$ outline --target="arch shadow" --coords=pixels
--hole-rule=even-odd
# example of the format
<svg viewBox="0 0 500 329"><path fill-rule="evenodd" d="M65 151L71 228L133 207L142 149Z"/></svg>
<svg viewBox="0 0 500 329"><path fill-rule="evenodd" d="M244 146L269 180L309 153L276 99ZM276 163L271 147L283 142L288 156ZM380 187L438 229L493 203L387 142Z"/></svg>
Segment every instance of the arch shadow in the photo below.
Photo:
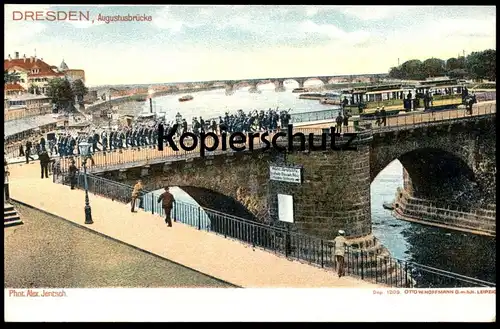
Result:
<svg viewBox="0 0 500 329"><path fill-rule="evenodd" d="M258 222L256 216L251 212L242 204L234 198L212 190L207 188L190 186L177 186L181 189L195 200L203 209L210 222L208 227L212 232L257 246L267 248L275 247L276 234L274 230L265 225Z"/></svg>
<svg viewBox="0 0 500 329"><path fill-rule="evenodd" d="M481 193L480 187L476 182L474 171L470 167L462 158L450 152L437 148L421 148L403 154L392 160L377 173L372 182L377 178L380 173L384 169L394 160L399 160L408 175L408 182L415 197L434 201L439 204L453 205L463 208L468 208L479 201Z"/></svg>
<svg viewBox="0 0 500 329"><path fill-rule="evenodd" d="M194 199L201 207L211 209L219 212L251 221L256 221L256 217L242 204L234 198L212 190L207 188L191 186L177 186Z"/></svg>

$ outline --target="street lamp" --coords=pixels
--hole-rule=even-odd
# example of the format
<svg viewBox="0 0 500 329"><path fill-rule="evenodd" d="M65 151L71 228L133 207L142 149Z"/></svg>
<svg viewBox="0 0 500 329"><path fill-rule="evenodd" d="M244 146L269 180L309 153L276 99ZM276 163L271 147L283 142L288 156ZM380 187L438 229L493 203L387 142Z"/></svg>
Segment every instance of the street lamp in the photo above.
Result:
<svg viewBox="0 0 500 329"><path fill-rule="evenodd" d="M82 141L78 146L80 153L82 157L82 163L84 171L85 196L85 224L93 224L93 222L91 212L91 208L89 204L88 188L87 175L86 163L91 154L91 144L84 141Z"/></svg>

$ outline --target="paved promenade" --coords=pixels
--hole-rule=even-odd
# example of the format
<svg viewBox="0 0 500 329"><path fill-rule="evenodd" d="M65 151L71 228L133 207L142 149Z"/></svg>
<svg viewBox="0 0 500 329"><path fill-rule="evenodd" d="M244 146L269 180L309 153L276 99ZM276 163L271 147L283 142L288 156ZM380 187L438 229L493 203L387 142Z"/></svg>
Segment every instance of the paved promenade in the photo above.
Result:
<svg viewBox="0 0 500 329"><path fill-rule="evenodd" d="M40 167L37 162L32 164L14 164L10 166L10 196L14 199L61 217L76 224L142 249L238 286L250 288L265 287L271 288L278 287L311 288L327 287L350 288L374 288L382 286L349 277L338 278L333 272L284 258L269 252L253 248L237 241L226 239L213 233L198 230L180 223L174 223L172 229L166 226L163 219L158 216L140 210L136 213L131 213L129 206L90 194L90 202L94 224L84 226L84 192L80 190L72 190L67 186L52 183L52 179L40 179Z"/></svg>

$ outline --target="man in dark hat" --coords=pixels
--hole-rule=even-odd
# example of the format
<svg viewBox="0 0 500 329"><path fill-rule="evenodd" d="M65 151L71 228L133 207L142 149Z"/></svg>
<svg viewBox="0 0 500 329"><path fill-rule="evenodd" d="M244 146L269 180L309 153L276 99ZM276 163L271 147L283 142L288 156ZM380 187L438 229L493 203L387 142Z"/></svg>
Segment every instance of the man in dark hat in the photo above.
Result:
<svg viewBox="0 0 500 329"><path fill-rule="evenodd" d="M47 151L44 148L39 155L39 159L41 168L41 178L48 178L48 167L50 163L50 158Z"/></svg>
<svg viewBox="0 0 500 329"><path fill-rule="evenodd" d="M173 207L173 203L174 199L172 194L169 191L169 187L167 186L163 189L165 190L159 197L157 201L157 203L158 203L162 202L162 206L165 213L165 221L168 226L168 227L172 227L171 214L170 214Z"/></svg>

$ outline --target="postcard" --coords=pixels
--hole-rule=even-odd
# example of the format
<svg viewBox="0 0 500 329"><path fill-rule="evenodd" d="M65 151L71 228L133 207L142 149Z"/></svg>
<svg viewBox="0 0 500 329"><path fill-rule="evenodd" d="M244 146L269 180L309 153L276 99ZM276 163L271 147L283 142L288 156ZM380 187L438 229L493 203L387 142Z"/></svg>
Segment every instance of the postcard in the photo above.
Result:
<svg viewBox="0 0 500 329"><path fill-rule="evenodd" d="M496 7L490 6L394 6L162 5L6 5L5 10L4 96L4 287L6 322L73 322L77 321L176 322L243 321L360 322L495 322L496 282Z"/></svg>

